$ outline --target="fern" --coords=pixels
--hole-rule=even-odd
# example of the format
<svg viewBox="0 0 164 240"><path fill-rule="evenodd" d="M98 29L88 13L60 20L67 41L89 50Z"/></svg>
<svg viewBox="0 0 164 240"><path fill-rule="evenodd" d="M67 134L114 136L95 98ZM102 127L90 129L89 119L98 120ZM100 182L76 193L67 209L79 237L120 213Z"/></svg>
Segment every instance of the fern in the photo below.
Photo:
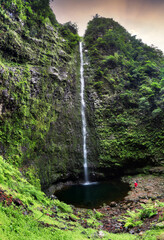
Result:
<svg viewBox="0 0 164 240"><path fill-rule="evenodd" d="M155 215L157 214L157 209L154 204L150 203L152 202L146 204L141 204L142 209L138 209L135 211L126 211L128 212L124 215L128 215L123 217L123 218L124 219L119 221L124 221L125 223L125 225L124 226L128 228L137 226L141 226L143 223L142 219L143 221L146 218L150 218Z"/></svg>
<svg viewBox="0 0 164 240"><path fill-rule="evenodd" d="M155 215L157 214L157 208L155 208L154 204L149 203L145 205L143 204L141 204L141 205L143 209L139 209L138 211L140 214L140 218L142 219L146 218L150 218Z"/></svg>

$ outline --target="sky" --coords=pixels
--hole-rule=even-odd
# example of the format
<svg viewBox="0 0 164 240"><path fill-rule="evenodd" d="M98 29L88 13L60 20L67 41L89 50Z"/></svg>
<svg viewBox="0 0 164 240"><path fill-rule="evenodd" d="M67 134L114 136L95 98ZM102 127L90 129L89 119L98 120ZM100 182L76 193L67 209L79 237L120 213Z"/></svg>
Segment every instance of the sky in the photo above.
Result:
<svg viewBox="0 0 164 240"><path fill-rule="evenodd" d="M80 36L84 35L88 22L97 14L103 17L112 18L125 28L130 33L140 39L145 43L151 46L152 45L156 47L164 52L164 0L53 0L51 3L51 7L59 23L65 23L70 21L77 24Z"/></svg>

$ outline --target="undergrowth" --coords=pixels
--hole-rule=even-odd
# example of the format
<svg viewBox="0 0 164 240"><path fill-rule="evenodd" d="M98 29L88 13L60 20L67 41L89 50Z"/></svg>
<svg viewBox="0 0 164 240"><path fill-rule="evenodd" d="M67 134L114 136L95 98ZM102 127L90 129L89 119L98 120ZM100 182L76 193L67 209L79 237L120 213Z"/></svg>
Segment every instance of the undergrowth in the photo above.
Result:
<svg viewBox="0 0 164 240"><path fill-rule="evenodd" d="M136 239L136 237L129 234L110 234L101 230L100 224L99 220L104 216L100 213L92 210L87 211L87 219L83 219L82 214L74 215L73 211L73 207L57 200L52 200L36 187L28 182L18 169L8 163L0 155L0 240L24 240L28 239L33 240L52 240L70 240L101 239L108 240L110 239L115 240L119 239L121 240ZM88 225L88 228L84 228L79 221L86 221Z"/></svg>
<svg viewBox="0 0 164 240"><path fill-rule="evenodd" d="M139 239L152 240L156 239L156 236L162 236L163 227L162 223L164 216L161 215L159 222L156 226L152 226L152 230L145 232L143 236L133 235L128 233L118 234L109 233L101 230L102 225L101 220L103 218L103 214L95 210L84 210L80 210L75 215L73 207L57 200L58 199L53 200L49 198L40 190L35 186L29 183L19 170L6 161L0 156L0 240L24 240L28 239L33 240L41 239L48 240L74 240L97 239L110 240L108 239L117 240L135 240ZM128 227L140 226L145 218L149 218L157 213L157 207L163 209L164 204L158 201L154 203L150 202L146 204L142 204L142 208L135 211L127 211L127 214L122 219L125 223L125 227L130 228ZM87 229L83 225L84 221L87 225Z"/></svg>
<svg viewBox="0 0 164 240"><path fill-rule="evenodd" d="M125 227L128 228L139 226L141 226L143 224L143 220L147 218L151 218L152 216L156 215L158 211L157 210L157 205L151 202L150 202L146 204L141 204L142 209L138 209L131 211L127 211L127 212L123 218L124 219L119 221L125 221Z"/></svg>

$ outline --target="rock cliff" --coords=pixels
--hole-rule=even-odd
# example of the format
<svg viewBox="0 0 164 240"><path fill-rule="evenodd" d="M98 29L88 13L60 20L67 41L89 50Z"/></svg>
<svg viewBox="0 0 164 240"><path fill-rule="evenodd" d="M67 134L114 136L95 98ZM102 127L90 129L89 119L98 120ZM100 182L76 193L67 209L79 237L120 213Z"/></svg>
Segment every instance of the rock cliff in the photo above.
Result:
<svg viewBox="0 0 164 240"><path fill-rule="evenodd" d="M3 3L0 13L0 71L1 75L0 80L0 113L1 133L0 154L4 156L9 162L23 167L26 171L34 167L38 173L41 180L42 186L47 186L52 183L60 180L76 177L82 169L81 128L80 103L79 70L79 52L78 47L79 37L77 34L76 26L70 23L61 26L56 20L51 10L47 5L47 14L41 15L35 11L35 6L25 1Z"/></svg>
<svg viewBox="0 0 164 240"><path fill-rule="evenodd" d="M39 177L43 188L47 187L56 182L77 179L83 175L83 167L80 100L80 71L79 42L80 38L77 33L77 26L69 22L63 25L59 24L51 10L48 1L30 1L16 0L6 2L4 1L0 10L0 126L0 153L9 163L17 165L28 178ZM90 174L99 177L125 173L139 167L163 164L163 149L164 139L163 135L164 123L163 117L164 101L164 57L160 50L150 47L138 40L112 19L105 19L97 15L89 23L84 38L84 62L86 89L87 145Z"/></svg>
<svg viewBox="0 0 164 240"><path fill-rule="evenodd" d="M134 36L131 36L125 29L112 19L107 19L96 15L89 23L84 37L85 49L85 70L86 92L88 111L88 121L90 124L90 142L95 142L97 154L97 164L94 160L90 161L95 164L95 167L109 175L126 172L131 169L135 170L137 168L149 165L158 165L163 164L163 151L164 143L163 139L164 123L163 119L164 109L164 97L163 93L164 73L164 59L163 54L160 50L148 46Z"/></svg>

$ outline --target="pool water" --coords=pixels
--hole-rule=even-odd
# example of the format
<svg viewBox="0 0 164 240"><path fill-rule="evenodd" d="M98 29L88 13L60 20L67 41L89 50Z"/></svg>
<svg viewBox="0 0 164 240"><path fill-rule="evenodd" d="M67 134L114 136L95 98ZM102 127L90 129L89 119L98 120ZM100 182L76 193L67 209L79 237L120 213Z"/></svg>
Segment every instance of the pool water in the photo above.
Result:
<svg viewBox="0 0 164 240"><path fill-rule="evenodd" d="M116 180L115 181L101 182L97 182L86 184L71 185L63 188L59 191L55 192L56 197L61 201L63 201L68 204L74 205L75 207L88 208L97 208L101 206L105 203L105 204L109 204L110 202L114 201L118 202L124 199L130 189L130 188L129 184L121 182L122 181Z"/></svg>

